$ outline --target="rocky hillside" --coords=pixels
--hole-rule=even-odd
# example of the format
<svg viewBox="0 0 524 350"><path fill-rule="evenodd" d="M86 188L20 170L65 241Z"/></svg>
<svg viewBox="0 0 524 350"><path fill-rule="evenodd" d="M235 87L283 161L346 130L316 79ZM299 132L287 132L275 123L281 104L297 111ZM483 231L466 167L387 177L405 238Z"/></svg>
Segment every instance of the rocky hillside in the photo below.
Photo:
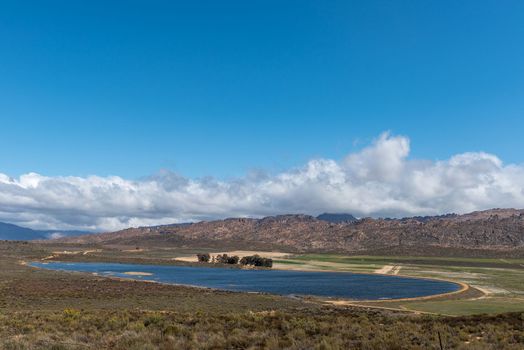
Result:
<svg viewBox="0 0 524 350"><path fill-rule="evenodd" d="M65 243L87 243L153 245L161 244L168 246L228 243L233 246L244 247L255 246L280 247L295 251L328 251L349 252L389 248L413 250L424 248L443 248L487 250L503 250L524 249L524 210L504 209L496 209L462 215L449 215L434 217L419 217L399 219L379 219L365 218L352 222L332 223L305 215L283 215L259 219L237 218L183 225L133 228L111 233L76 237L59 240Z"/></svg>

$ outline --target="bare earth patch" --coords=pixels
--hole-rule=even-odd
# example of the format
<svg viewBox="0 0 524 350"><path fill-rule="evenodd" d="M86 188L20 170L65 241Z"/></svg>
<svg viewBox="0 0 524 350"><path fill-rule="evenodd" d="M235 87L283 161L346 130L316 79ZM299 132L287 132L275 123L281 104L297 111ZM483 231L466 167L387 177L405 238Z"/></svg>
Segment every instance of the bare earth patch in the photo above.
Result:
<svg viewBox="0 0 524 350"><path fill-rule="evenodd" d="M81 254L86 255L93 253L101 252L103 250L99 249L94 249L96 250L86 250Z"/></svg>
<svg viewBox="0 0 524 350"><path fill-rule="evenodd" d="M401 266L397 265L387 265L383 267L374 271L374 273L379 274L383 274L398 275L399 271L400 273Z"/></svg>
<svg viewBox="0 0 524 350"><path fill-rule="evenodd" d="M495 294L510 294L510 292L504 289L491 286L487 286L483 285L482 286L476 285L471 285L475 288L479 290L485 294L485 296L489 296Z"/></svg>

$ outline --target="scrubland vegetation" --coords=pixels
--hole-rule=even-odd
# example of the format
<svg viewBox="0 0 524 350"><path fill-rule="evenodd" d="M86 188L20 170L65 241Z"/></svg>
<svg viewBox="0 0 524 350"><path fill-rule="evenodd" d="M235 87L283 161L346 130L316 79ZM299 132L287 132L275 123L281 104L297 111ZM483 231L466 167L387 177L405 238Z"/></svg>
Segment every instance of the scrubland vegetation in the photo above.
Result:
<svg viewBox="0 0 524 350"><path fill-rule="evenodd" d="M250 312L233 312L222 314L200 312L155 312L114 310L92 311L66 309L61 312L22 312L0 317L1 347L7 349L65 349L86 348L101 349L106 348L132 350L153 349L319 349L440 349L440 341L445 349L521 349L524 345L523 314L508 314L501 316L487 316L435 319L436 318L390 315L379 312L334 309Z"/></svg>

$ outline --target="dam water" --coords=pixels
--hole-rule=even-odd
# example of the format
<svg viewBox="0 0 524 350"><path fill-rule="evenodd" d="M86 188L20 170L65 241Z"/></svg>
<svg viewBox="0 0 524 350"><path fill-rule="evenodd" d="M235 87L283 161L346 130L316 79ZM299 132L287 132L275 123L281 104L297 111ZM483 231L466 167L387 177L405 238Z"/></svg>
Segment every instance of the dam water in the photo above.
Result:
<svg viewBox="0 0 524 350"><path fill-rule="evenodd" d="M461 286L451 282L437 280L373 274L359 274L343 272L317 272L274 270L250 270L230 268L196 267L134 264L103 263L59 262L34 262L28 265L35 267L54 270L91 273L103 276L152 281L170 284L177 284L243 292L261 292L281 295L312 296L342 298L361 300L378 300L421 297L457 291Z"/></svg>

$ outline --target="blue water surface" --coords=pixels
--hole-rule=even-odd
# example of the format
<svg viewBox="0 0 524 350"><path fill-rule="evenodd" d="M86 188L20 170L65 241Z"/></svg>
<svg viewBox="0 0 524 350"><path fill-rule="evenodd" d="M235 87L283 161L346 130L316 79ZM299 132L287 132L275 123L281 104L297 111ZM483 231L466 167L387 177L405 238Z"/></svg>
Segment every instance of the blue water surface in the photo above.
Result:
<svg viewBox="0 0 524 350"><path fill-rule="evenodd" d="M172 284L179 284L219 289L232 291L255 292L262 292L283 295L308 295L326 297L345 298L359 300L372 300L406 298L420 297L456 291L460 289L459 285L454 283L436 280L395 276L350 273L342 272L317 272L274 270L250 270L219 268L133 264L105 263L55 262L33 262L31 266L53 270L72 271L95 273L102 276L122 277L139 280L146 280ZM139 272L153 275L131 276L124 272Z"/></svg>

